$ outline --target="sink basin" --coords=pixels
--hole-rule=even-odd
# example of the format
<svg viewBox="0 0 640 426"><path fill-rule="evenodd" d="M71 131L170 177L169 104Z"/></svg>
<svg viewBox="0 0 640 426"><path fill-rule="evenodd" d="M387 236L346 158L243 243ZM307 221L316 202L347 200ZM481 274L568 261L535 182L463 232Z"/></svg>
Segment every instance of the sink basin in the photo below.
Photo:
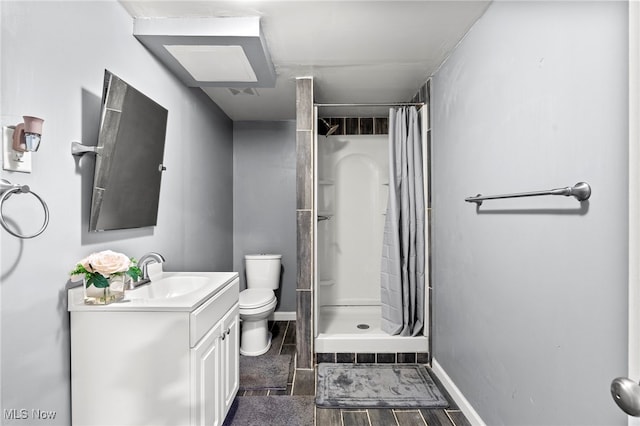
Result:
<svg viewBox="0 0 640 426"><path fill-rule="evenodd" d="M127 290L122 301L106 305L88 305L84 303L84 290L82 286L69 289L68 310L73 311L191 311L216 294L229 282L238 279L238 272L164 272L160 270L157 274L151 275L151 283L139 286L132 290Z"/></svg>
<svg viewBox="0 0 640 426"><path fill-rule="evenodd" d="M210 279L202 276L188 275L177 275L175 276L168 276L139 287L126 293L128 299L163 299L176 297L184 295L200 289L208 284Z"/></svg>

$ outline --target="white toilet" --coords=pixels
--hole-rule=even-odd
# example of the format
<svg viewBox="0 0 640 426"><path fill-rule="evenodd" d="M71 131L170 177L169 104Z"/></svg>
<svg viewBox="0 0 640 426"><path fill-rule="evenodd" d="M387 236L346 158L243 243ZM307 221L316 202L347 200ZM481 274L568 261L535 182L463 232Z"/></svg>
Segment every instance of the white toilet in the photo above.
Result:
<svg viewBox="0 0 640 426"><path fill-rule="evenodd" d="M247 283L247 289L239 293L239 311L241 322L241 333L240 354L247 356L257 356L266 353L271 345L271 335L267 325L268 319L275 310L277 300L274 292L279 286L282 255L276 254L257 254L253 255L245 255L245 267Z"/></svg>

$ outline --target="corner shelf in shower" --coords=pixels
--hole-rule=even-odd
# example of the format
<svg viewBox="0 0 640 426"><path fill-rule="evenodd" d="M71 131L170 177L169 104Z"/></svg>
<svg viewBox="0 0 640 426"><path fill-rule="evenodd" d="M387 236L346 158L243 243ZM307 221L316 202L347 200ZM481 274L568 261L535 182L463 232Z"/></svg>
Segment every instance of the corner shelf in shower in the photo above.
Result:
<svg viewBox="0 0 640 426"><path fill-rule="evenodd" d="M320 279L319 281L319 285L322 286L331 286L335 284L335 280L333 279Z"/></svg>
<svg viewBox="0 0 640 426"><path fill-rule="evenodd" d="M318 185L323 185L327 186L334 185L334 181L333 180L323 179L319 179L318 181Z"/></svg>

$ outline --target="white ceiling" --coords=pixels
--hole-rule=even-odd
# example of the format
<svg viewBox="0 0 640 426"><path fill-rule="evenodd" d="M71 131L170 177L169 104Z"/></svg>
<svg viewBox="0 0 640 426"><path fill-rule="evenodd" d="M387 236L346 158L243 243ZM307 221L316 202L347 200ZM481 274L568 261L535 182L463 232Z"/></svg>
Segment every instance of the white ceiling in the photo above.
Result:
<svg viewBox="0 0 640 426"><path fill-rule="evenodd" d="M226 17L259 16L266 41L277 74L276 87L251 89L258 95L248 95L241 90L235 95L227 88L208 87L203 89L234 121L249 120L289 120L295 118L295 77L314 76L315 101L319 103L372 103L409 101L425 81L439 66L489 5L490 0L455 1L451 0L378 1L374 0L346 1L324 0L275 1L267 0L205 1L119 0L133 18L148 17ZM371 111L350 108L331 109L327 108L319 112L321 116L369 115Z"/></svg>

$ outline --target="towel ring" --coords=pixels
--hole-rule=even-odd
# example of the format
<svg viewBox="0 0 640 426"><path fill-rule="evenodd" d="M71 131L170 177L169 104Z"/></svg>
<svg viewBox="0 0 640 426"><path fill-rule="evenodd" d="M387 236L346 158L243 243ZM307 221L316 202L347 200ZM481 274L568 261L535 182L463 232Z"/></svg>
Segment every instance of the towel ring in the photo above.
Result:
<svg viewBox="0 0 640 426"><path fill-rule="evenodd" d="M49 220L49 211L46 202L36 193L30 190L29 186L25 185L15 185L4 179L0 179L0 192L2 195L0 198L0 224L7 232L16 237L23 239L28 239L33 238L41 234L47 228ZM31 193L41 204L44 210L45 215L43 224L39 231L31 235L22 235L12 230L7 224L2 211L3 204L13 193Z"/></svg>

